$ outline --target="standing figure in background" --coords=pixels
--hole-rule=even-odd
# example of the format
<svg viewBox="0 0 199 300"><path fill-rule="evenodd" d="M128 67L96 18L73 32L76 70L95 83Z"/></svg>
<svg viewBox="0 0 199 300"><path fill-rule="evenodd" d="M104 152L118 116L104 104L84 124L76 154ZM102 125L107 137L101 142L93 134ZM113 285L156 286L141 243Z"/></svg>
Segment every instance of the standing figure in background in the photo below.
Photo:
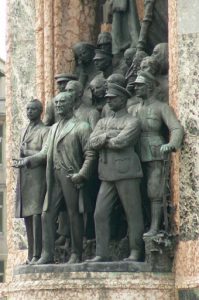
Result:
<svg viewBox="0 0 199 300"><path fill-rule="evenodd" d="M112 18L112 54L115 55L121 54L126 49L130 47L136 47L138 42L140 30L140 24L137 9L136 0L106 0L109 7L108 12L109 18L108 23Z"/></svg>
<svg viewBox="0 0 199 300"><path fill-rule="evenodd" d="M86 183L83 191L82 192L83 200L82 198L83 203L82 207L85 209L83 211L84 215L84 236L89 240L94 239L95 235L94 220L94 213L97 195L99 188L99 182L97 174L97 163L93 168L93 175L90 179L88 183ZM73 99L75 104L74 109L74 115L79 121L87 122L93 131L97 123L100 118L100 113L95 106L89 106L82 102L83 87L80 82L73 81L69 81L66 87L66 91L70 94Z"/></svg>
<svg viewBox="0 0 199 300"><path fill-rule="evenodd" d="M152 53L152 57L154 57L160 65L160 74L168 74L169 61L168 58L168 43L158 43L154 48Z"/></svg>
<svg viewBox="0 0 199 300"><path fill-rule="evenodd" d="M42 230L41 217L44 199L46 192L46 165L44 164L32 169L24 167L20 170L17 187L16 208L16 218L24 218L26 228L28 244L28 256L27 263L34 263L40 258L42 249ZM22 134L20 150L20 157L25 158L38 153L46 141L49 129L49 128L44 125L41 120L41 116L43 109L42 103L39 100L35 99L29 102L26 109L27 111L27 116L30 122Z"/></svg>
<svg viewBox="0 0 199 300"><path fill-rule="evenodd" d="M57 114L55 109L55 105L54 100L55 102L55 97L47 101L46 108L44 116L43 121L46 126L51 126L59 120L59 116ZM73 80L77 80L77 76L72 74L57 74L55 77L56 82L57 84L58 94L65 91L65 87L68 81Z"/></svg>
<svg viewBox="0 0 199 300"><path fill-rule="evenodd" d="M99 49L96 49L95 51L95 55L93 59L96 69L99 73L100 71L103 78L104 77L105 79L111 75L113 71L112 58L112 54L103 50ZM100 74L96 75L99 76Z"/></svg>
<svg viewBox="0 0 199 300"><path fill-rule="evenodd" d="M144 51L137 51L132 64L128 70L126 74L127 88L128 91L131 92L132 95L134 95L134 82L137 77L138 73L139 72L141 63L143 59L147 56L148 56L146 52Z"/></svg>
<svg viewBox="0 0 199 300"><path fill-rule="evenodd" d="M168 0L144 0L145 9L144 12L144 18L142 22L139 39L138 45L137 46L138 50L143 50L148 52L151 54L152 51L155 46L160 43L166 43L168 40Z"/></svg>
<svg viewBox="0 0 199 300"><path fill-rule="evenodd" d="M140 158L142 163L144 174L147 184L147 192L151 208L151 222L149 231L144 234L145 237L150 237L156 235L161 228L163 212L163 198L164 188L163 184L165 175L163 171L163 167L165 158L168 154L177 150L181 145L183 137L183 129L176 117L175 113L167 103L160 102L156 97L156 79L152 74L142 71L135 81L135 86L136 94L142 101L136 108L133 115L139 118L141 125L141 130L139 150ZM170 132L170 137L168 139L168 131L165 135L165 129Z"/></svg>
<svg viewBox="0 0 199 300"><path fill-rule="evenodd" d="M92 97L92 105L99 113L101 119L102 116L104 107L106 104L106 100L105 96L107 87L105 79L99 76L97 76L91 81L89 86L91 91Z"/></svg>
<svg viewBox="0 0 199 300"><path fill-rule="evenodd" d="M95 53L95 47L93 44L85 42L78 42L73 46L73 50L75 57L76 65L75 69L75 73L78 77L78 79L81 83L84 89L87 88L91 80L93 79L96 74L95 65L93 64L93 60Z"/></svg>
<svg viewBox="0 0 199 300"><path fill-rule="evenodd" d="M92 130L93 130L98 121L100 117L98 110L97 110L92 106L88 106L86 103L82 102L83 91L83 87L81 83L78 81L69 81L66 86L66 90L73 98L75 103L74 112L75 117L82 121L87 122L90 126Z"/></svg>
<svg viewBox="0 0 199 300"><path fill-rule="evenodd" d="M98 36L97 44L97 48L107 52L111 54L112 54L112 37L110 32L101 32Z"/></svg>

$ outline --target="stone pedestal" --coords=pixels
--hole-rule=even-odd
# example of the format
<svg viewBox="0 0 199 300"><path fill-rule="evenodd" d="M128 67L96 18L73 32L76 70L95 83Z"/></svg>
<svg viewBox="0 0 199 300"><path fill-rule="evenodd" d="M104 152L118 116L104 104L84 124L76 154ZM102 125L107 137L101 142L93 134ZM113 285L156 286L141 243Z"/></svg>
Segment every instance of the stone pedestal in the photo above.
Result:
<svg viewBox="0 0 199 300"><path fill-rule="evenodd" d="M151 273L99 272L72 272L68 271L67 265L62 265L37 266L33 267L18 267L15 271L13 281L9 286L9 291L7 294L8 300L22 300L26 299L31 300L39 299L46 300L52 299L67 300L119 300L155 300L159 299L164 300L175 300L174 282L174 278L173 274L169 273L162 274L160 273L155 274Z"/></svg>

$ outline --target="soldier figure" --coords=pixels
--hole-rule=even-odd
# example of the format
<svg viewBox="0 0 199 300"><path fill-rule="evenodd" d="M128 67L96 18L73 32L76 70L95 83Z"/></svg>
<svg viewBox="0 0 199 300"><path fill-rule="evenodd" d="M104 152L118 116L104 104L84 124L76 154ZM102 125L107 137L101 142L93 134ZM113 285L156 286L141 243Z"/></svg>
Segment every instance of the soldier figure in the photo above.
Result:
<svg viewBox="0 0 199 300"><path fill-rule="evenodd" d="M162 183L164 182L163 165L165 154L175 151L180 147L183 137L183 129L176 117L175 113L167 103L160 102L155 96L156 80L154 76L146 72L141 72L135 82L135 89L137 97L142 98L142 103L140 103L134 111L134 113L139 119L141 124L140 147L140 158L143 165L144 174L147 180L147 192L151 207L151 223L150 230L143 235L146 237L153 236L157 234L160 228L162 217L163 195L163 190ZM169 130L170 136L169 140L164 134L165 127Z"/></svg>
<svg viewBox="0 0 199 300"><path fill-rule="evenodd" d="M91 81L89 86L91 91L92 97L92 105L99 113L101 118L102 115L102 112L104 107L106 103L106 97L105 99L106 89L106 80L103 78L99 76L97 76Z"/></svg>
<svg viewBox="0 0 199 300"><path fill-rule="evenodd" d="M16 218L24 218L26 228L28 243L28 256L27 263L33 263L40 258L42 247L42 234L41 217L44 199L46 191L46 181L45 177L46 167L44 164L33 169L29 169L26 167L22 168L19 175L17 188L16 209ZM25 158L38 153L42 148L47 138L49 128L45 127L40 118L43 110L42 104L39 100L35 99L29 102L27 106L27 116L30 121L22 135L20 151L20 157Z"/></svg>
<svg viewBox="0 0 199 300"><path fill-rule="evenodd" d="M55 110L55 102L54 104L55 98L54 98L49 101L47 101L47 103L45 113L43 120L44 124L47 126L51 126L59 120L59 116L57 114ZM57 88L59 92L58 94L65 91L65 87L68 81L73 80L77 80L77 76L72 74L57 74L55 77L56 82L57 84Z"/></svg>
<svg viewBox="0 0 199 300"><path fill-rule="evenodd" d="M102 74L105 79L111 75L113 71L112 60L112 54L110 52L106 52L106 51L100 49L96 49L95 51L95 55L93 59L94 61L95 67L96 65L96 70L102 72ZM99 76L98 74L97 76Z"/></svg>
<svg viewBox="0 0 199 300"><path fill-rule="evenodd" d="M84 42L77 42L73 47L73 51L75 56L76 66L75 72L77 75L79 80L83 86L84 89L88 87L89 83L94 77L96 73L95 67L93 63L93 58L95 54L95 46L90 43Z"/></svg>
<svg viewBox="0 0 199 300"><path fill-rule="evenodd" d="M112 53L112 38L111 33L107 32L101 32L98 36L97 44L97 48L105 51L110 53L111 55Z"/></svg>
<svg viewBox="0 0 199 300"><path fill-rule="evenodd" d="M99 152L99 163L98 167L99 177L102 182L98 195L95 213L96 245L96 257L89 262L99 262L109 260L108 246L110 237L110 216L118 194L126 215L128 225L130 252L129 260L137 261L141 258L142 252L143 218L141 205L140 186L140 179L142 176L142 171L140 162L138 156L134 150L134 148L140 133L140 125L138 119L133 117L127 113L126 105L129 95L125 89L117 84L109 83L106 97L109 105L114 114L112 117L107 117L99 120L90 138L90 144L92 148Z"/></svg>

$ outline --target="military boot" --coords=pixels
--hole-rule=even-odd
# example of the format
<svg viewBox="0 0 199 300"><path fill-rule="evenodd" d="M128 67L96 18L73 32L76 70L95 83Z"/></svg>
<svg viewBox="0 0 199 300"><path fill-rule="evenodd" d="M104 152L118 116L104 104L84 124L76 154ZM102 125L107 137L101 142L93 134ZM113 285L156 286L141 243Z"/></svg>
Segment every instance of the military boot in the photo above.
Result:
<svg viewBox="0 0 199 300"><path fill-rule="evenodd" d="M143 235L144 237L148 237L155 236L158 232L159 231L162 219L162 204L161 200L157 201L152 200L151 203L151 223L150 230Z"/></svg>

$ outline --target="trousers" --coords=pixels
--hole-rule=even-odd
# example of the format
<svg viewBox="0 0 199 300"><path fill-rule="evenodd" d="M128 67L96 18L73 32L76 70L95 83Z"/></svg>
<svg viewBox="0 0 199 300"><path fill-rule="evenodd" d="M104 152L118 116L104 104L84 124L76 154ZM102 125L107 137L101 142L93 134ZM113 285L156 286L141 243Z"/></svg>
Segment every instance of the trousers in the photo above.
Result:
<svg viewBox="0 0 199 300"><path fill-rule="evenodd" d="M54 169L54 177L55 179L52 190L52 200L47 211L42 213L43 237L43 241L42 256L47 256L53 259L54 253L54 249L56 226L56 222L62 201L64 199L66 206L68 214L71 239L71 252L81 256L82 252L83 244L83 216L79 212L79 192L76 188L72 182L70 178L68 178L65 170L61 168L62 169Z"/></svg>
<svg viewBox="0 0 199 300"><path fill-rule="evenodd" d="M125 180L111 181L102 181L99 192L96 205L95 214L96 244L96 256L109 257L109 250L108 250L110 235L110 216L114 205L116 201L118 195L124 209L127 220L129 237L129 242L130 250L141 250L142 244L143 244L142 237L144 231L143 218L140 190L140 179L123 179Z"/></svg>

